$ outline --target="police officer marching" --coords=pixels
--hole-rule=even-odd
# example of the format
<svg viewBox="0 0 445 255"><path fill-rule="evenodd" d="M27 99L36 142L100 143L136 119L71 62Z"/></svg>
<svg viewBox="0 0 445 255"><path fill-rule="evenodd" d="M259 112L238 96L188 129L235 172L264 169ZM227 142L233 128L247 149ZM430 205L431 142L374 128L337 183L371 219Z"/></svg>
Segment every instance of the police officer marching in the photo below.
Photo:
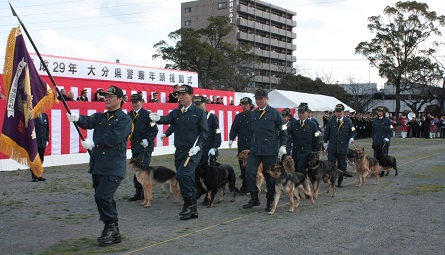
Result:
<svg viewBox="0 0 445 255"><path fill-rule="evenodd" d="M207 140L203 146L203 150L201 159L200 164L207 164L208 159L210 155L214 156L218 156L218 149L221 145L221 132L219 128L219 124L218 117L212 113L207 111L206 106L206 97L202 96L195 96L193 99L194 104L205 112L207 120L209 133Z"/></svg>
<svg viewBox="0 0 445 255"><path fill-rule="evenodd" d="M335 116L330 119L327 124L324 136L324 147L328 152L328 160L336 164L337 168L345 172L347 172L346 156L348 152L349 144L353 144L356 133L355 127L350 119L344 115L344 109L345 109L343 104L337 104L335 108ZM343 186L342 182L344 177L340 174L338 178L338 183L337 187L342 188Z"/></svg>
<svg viewBox="0 0 445 255"><path fill-rule="evenodd" d="M242 108L242 112L238 113L235 117L229 133L229 147L231 147L235 138L238 137L237 141L237 145L238 153L246 149L250 150L252 134L250 127L250 116L253 105L252 106L252 101L249 97L245 97L240 100L240 103ZM239 193L243 194L247 193L247 188L245 178L246 169L243 165L243 161L239 159L239 163L241 172L242 185L240 189L239 188Z"/></svg>
<svg viewBox="0 0 445 255"><path fill-rule="evenodd" d="M121 105L123 98L123 91L119 88L115 86L111 86L105 91L99 93L105 97L104 101L108 111L104 113L98 112L88 116L78 115L74 113L67 114L68 120L72 122L77 122L78 126L84 129L94 129L93 135L93 139L87 139L81 142L82 147L91 151L88 173L92 173L93 186L95 192L94 196L100 216L100 220L104 222L105 225L101 235L97 240L100 246L104 246L122 242L118 226L118 215L114 198L114 194L125 176L126 168L126 161L127 139L131 132L132 126L130 117L121 109Z"/></svg>
<svg viewBox="0 0 445 255"><path fill-rule="evenodd" d="M267 169L278 162L278 157L286 154L287 132L282 118L280 112L268 105L268 95L266 91L262 89L258 89L255 93L255 99L258 109L254 110L250 115L250 125L252 133L251 147L249 157L246 173L246 183L248 191L250 192L251 198L247 204L243 205L243 209L249 209L255 206L259 206L260 202L258 196L259 191L256 185L256 175L259 165L263 163L263 169ZM265 174L267 190L266 199L267 197L266 211L270 213L275 193L275 182L270 175Z"/></svg>
<svg viewBox="0 0 445 255"><path fill-rule="evenodd" d="M319 133L316 124L312 121L308 119L308 113L309 109L306 103L301 103L298 108L298 120L291 123L287 130L288 135L292 140L293 147L292 150L292 157L294 161L295 165L295 170L307 176L307 162L311 152L315 151L316 153L319 149L319 142L318 135ZM310 190L307 179L304 183L304 187L306 191L310 192Z"/></svg>
<svg viewBox="0 0 445 255"><path fill-rule="evenodd" d="M139 159L142 163L146 165L150 165L151 157L152 153L154 149L154 139L156 138L158 131L157 125L151 123L149 116L150 112L143 108L142 104L144 100L140 94L134 94L131 96L132 110L128 114L132 120L132 132L130 140L131 144L132 157ZM134 196L128 199L128 201L134 201L143 199L143 189L141 184L137 180L136 176L134 174L133 182L136 192Z"/></svg>
<svg viewBox="0 0 445 255"><path fill-rule="evenodd" d="M178 96L180 106L173 110L166 116L160 116L156 113L151 113L150 118L159 124L169 124L173 126L174 136L174 145L176 149L175 154L175 165L177 172L176 177L180 185L181 194L183 198L184 202L182 210L179 214L181 220L186 220L198 218L196 199L195 170L201 158L202 154L203 146L209 134L208 125L206 115L202 109L197 107L192 103L193 93L193 88L188 85L182 85L179 89Z"/></svg>
<svg viewBox="0 0 445 255"><path fill-rule="evenodd" d="M387 155L389 150L390 142L393 133L392 128L393 130L392 122L386 115L387 110L385 106L380 106L376 108L377 112L377 118L374 118L372 122L372 147L374 150L374 157L377 157L377 151L378 147L383 148L383 152ZM383 176L383 170L379 175Z"/></svg>

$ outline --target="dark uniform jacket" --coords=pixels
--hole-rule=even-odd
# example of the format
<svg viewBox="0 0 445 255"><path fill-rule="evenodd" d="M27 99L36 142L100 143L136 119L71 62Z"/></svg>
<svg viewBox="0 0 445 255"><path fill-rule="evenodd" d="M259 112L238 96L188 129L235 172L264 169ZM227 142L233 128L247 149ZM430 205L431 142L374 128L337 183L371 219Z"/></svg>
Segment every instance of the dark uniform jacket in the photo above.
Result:
<svg viewBox="0 0 445 255"><path fill-rule="evenodd" d="M47 114L43 113L38 117L34 119L36 137L37 147L40 148L46 148L47 143L49 140L49 123Z"/></svg>
<svg viewBox="0 0 445 255"><path fill-rule="evenodd" d="M154 139L156 138L158 131L157 125L151 123L151 119L149 117L150 112L142 108L137 113L133 110L128 113L128 114L132 120L133 124L133 130L130 141L131 141L131 149L133 153L146 151L147 152L153 152L154 148ZM148 141L148 146L145 148L140 144L144 138Z"/></svg>
<svg viewBox="0 0 445 255"><path fill-rule="evenodd" d="M172 92L169 94L168 101L170 103L177 103L178 101L178 92Z"/></svg>
<svg viewBox="0 0 445 255"><path fill-rule="evenodd" d="M380 120L378 117L373 119L372 124L372 145L375 145L381 147L384 145L384 138L388 138L389 139L392 137L393 133L393 129L391 121L389 118L384 117ZM387 145L388 147L389 145L389 141Z"/></svg>
<svg viewBox="0 0 445 255"><path fill-rule="evenodd" d="M250 119L251 111L246 112L248 113L241 112L236 115L230 130L229 136L229 140L233 140L237 137L238 137L237 142L238 153L246 149L250 149L252 136L252 132L250 128Z"/></svg>
<svg viewBox="0 0 445 255"><path fill-rule="evenodd" d="M329 142L327 151L339 154L347 154L349 145L350 138L355 138L356 132L355 128L352 123L350 119L344 116L340 125L337 124L337 117L333 116L327 123L326 129L324 135L324 143Z"/></svg>
<svg viewBox="0 0 445 255"><path fill-rule="evenodd" d="M208 152L211 148L215 148L216 149L220 147L221 145L221 132L219 128L219 123L218 119L216 115L212 113L206 112L206 118L207 118L209 133L208 137L204 145L204 149L203 154Z"/></svg>
<svg viewBox="0 0 445 255"><path fill-rule="evenodd" d="M174 145L176 149L183 150L187 150L193 147L194 143L199 134L199 138L196 146L203 146L208 137L209 133L207 120L205 112L201 109L192 104L185 113L181 113L182 106L177 107L166 116L161 116L158 122L160 124L170 124L170 126L174 132Z"/></svg>
<svg viewBox="0 0 445 255"><path fill-rule="evenodd" d="M312 120L306 119L301 126L300 121L301 120L293 121L287 129L288 136L291 137L293 146L292 151L292 156L297 159L301 159L305 158L313 151L319 151L319 139L314 135L318 131L316 125ZM290 148L287 148L287 151L290 152Z"/></svg>
<svg viewBox="0 0 445 255"><path fill-rule="evenodd" d="M98 113L88 116L79 116L78 126L85 129L94 129L93 135L93 139L95 146L92 150L92 154L90 158L89 166L90 168L88 172L100 175L112 175L124 178L126 169L126 161L127 139L131 132L132 126L130 117L120 108L113 112Z"/></svg>
<svg viewBox="0 0 445 255"><path fill-rule="evenodd" d="M259 109L254 110L250 115L250 127L252 131L252 136L250 153L254 155L263 156L267 156L278 155L279 147L285 145L286 145L288 137L287 134L287 129L285 125L280 112L273 108L267 105L263 114L259 113Z"/></svg>
<svg viewBox="0 0 445 255"><path fill-rule="evenodd" d="M88 97L84 96L79 96L77 99L77 101L88 101Z"/></svg>

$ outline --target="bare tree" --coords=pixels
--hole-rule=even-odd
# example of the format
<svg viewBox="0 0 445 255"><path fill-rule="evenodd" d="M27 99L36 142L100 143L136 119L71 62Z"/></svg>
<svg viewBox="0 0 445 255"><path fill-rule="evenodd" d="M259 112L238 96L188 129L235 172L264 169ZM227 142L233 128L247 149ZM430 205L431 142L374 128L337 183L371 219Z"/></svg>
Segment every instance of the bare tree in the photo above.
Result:
<svg viewBox="0 0 445 255"><path fill-rule="evenodd" d="M344 85L345 90L351 97L349 101L351 106L359 112L363 112L368 110L364 108L370 103L375 96L377 92L376 85L375 83L360 83L360 81L351 76L347 77L348 84ZM373 107L375 103L372 103L372 107Z"/></svg>

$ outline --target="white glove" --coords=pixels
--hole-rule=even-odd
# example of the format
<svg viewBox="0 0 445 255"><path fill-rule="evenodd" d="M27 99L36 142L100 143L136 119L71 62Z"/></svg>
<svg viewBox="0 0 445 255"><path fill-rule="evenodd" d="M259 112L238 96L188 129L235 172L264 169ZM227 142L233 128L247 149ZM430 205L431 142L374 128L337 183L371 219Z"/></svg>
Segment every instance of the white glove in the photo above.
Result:
<svg viewBox="0 0 445 255"><path fill-rule="evenodd" d="M209 151L208 155L210 155L214 156L216 152L216 149L215 148L211 148Z"/></svg>
<svg viewBox="0 0 445 255"><path fill-rule="evenodd" d="M229 143L229 147L230 149L233 143L233 140L230 140Z"/></svg>
<svg viewBox="0 0 445 255"><path fill-rule="evenodd" d="M354 144L354 140L355 139L351 138L350 137L349 144Z"/></svg>
<svg viewBox="0 0 445 255"><path fill-rule="evenodd" d="M384 138L384 142L389 142L389 139L388 138Z"/></svg>
<svg viewBox="0 0 445 255"><path fill-rule="evenodd" d="M279 157L281 157L285 154L287 154L286 149L286 147L285 146L281 146L279 149Z"/></svg>
<svg viewBox="0 0 445 255"><path fill-rule="evenodd" d="M158 113L150 113L149 116L152 121L152 122L156 122L160 120L160 117Z"/></svg>
<svg viewBox="0 0 445 255"><path fill-rule="evenodd" d="M160 137L162 141L163 140L166 138L166 134L162 134Z"/></svg>
<svg viewBox="0 0 445 255"><path fill-rule="evenodd" d="M200 147L198 146L196 146L192 148L189 150L189 156L193 156L197 154L200 150Z"/></svg>
<svg viewBox="0 0 445 255"><path fill-rule="evenodd" d="M328 146L328 143L324 143L323 145L325 150L327 150Z"/></svg>
<svg viewBox="0 0 445 255"><path fill-rule="evenodd" d="M75 113L71 113L71 115L68 113L66 113L67 117L70 122L77 122L79 119L79 115Z"/></svg>
<svg viewBox="0 0 445 255"><path fill-rule="evenodd" d="M47 147L49 143L49 142L47 140L46 145Z"/></svg>
<svg viewBox="0 0 445 255"><path fill-rule="evenodd" d="M315 132L315 137L319 137L321 133L322 132L319 131Z"/></svg>
<svg viewBox="0 0 445 255"><path fill-rule="evenodd" d="M148 145L148 143L147 139L143 139L141 143L140 143L145 149Z"/></svg>
<svg viewBox="0 0 445 255"><path fill-rule="evenodd" d="M89 139L85 139L87 140L81 141L81 143L82 147L88 150L93 148L95 145L93 141L94 140Z"/></svg>

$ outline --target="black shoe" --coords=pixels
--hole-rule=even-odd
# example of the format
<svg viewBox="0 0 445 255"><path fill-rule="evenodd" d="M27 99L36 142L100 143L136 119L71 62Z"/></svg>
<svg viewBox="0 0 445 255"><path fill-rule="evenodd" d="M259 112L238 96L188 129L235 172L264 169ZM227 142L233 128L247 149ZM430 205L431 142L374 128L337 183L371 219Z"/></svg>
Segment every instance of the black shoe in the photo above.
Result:
<svg viewBox="0 0 445 255"><path fill-rule="evenodd" d="M178 214L181 216L186 215L190 213L191 200L189 199L184 199L184 204L182 209L180 213Z"/></svg>
<svg viewBox="0 0 445 255"><path fill-rule="evenodd" d="M36 179L39 181L41 181L46 182L46 178L40 177Z"/></svg>
<svg viewBox="0 0 445 255"><path fill-rule="evenodd" d="M342 183L338 183L337 187L339 188L343 188L344 187Z"/></svg>
<svg viewBox="0 0 445 255"><path fill-rule="evenodd" d="M38 182L38 179L36 178L32 178L32 182Z"/></svg>
<svg viewBox="0 0 445 255"><path fill-rule="evenodd" d="M144 199L143 195L137 194L136 193L135 195L127 200L129 201L131 201L129 202L134 201L143 200Z"/></svg>
<svg viewBox="0 0 445 255"><path fill-rule="evenodd" d="M246 209L250 209L255 206L259 206L260 204L260 202L258 198L258 192L250 192L251 196L251 198L247 204L243 205L243 208Z"/></svg>
<svg viewBox="0 0 445 255"><path fill-rule="evenodd" d="M198 215L196 201L195 201L188 207L189 211L187 214L181 216L180 219L181 220L185 220L194 219L198 218Z"/></svg>
<svg viewBox="0 0 445 255"><path fill-rule="evenodd" d="M110 224L105 224L104 230L102 232L101 236L97 238L97 242L99 243L99 246L106 246L118 243L122 242L121 241L121 236L119 232L119 227L118 229L117 223L108 223Z"/></svg>

